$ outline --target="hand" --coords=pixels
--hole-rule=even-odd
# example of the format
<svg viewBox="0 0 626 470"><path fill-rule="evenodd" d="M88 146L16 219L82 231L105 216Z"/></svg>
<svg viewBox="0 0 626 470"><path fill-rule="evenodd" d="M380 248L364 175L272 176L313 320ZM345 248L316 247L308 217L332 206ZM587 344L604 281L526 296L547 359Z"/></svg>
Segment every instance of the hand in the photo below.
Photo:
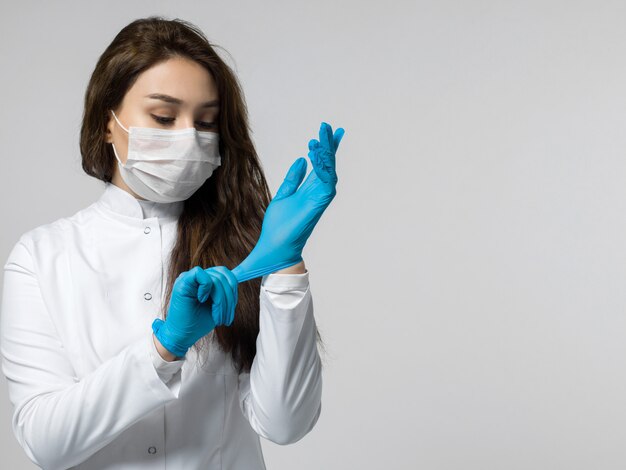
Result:
<svg viewBox="0 0 626 470"><path fill-rule="evenodd" d="M223 325L230 326L234 320L234 313L238 298L238 285L234 273L224 266L213 267L206 269L197 266L180 274L174 283L167 316L165 321L158 318L153 321L152 326L154 334L162 345L173 354L179 357L183 357L191 346L217 326Z"/></svg>
<svg viewBox="0 0 626 470"><path fill-rule="evenodd" d="M330 125L322 121L319 133L319 140L311 139L308 144L309 150L308 155L314 170L310 172L304 183L300 185L306 173L307 163L303 157L298 158L291 166L283 182L265 212L260 236L258 242L245 260L232 271L239 282L262 276L298 263L302 260L302 251L312 231L324 211L336 194L337 175L335 165L335 155L345 129L338 128L334 134Z"/></svg>

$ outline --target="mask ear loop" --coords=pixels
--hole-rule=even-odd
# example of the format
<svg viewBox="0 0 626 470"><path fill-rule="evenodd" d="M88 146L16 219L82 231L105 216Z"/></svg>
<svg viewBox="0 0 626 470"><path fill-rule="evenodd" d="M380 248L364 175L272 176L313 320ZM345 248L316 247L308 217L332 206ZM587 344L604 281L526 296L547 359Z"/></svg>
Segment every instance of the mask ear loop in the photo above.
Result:
<svg viewBox="0 0 626 470"><path fill-rule="evenodd" d="M112 141L111 143L113 148L114 154L120 165L120 166L124 166L123 165L117 153L114 145ZM129 133L127 129L122 125L115 114L113 110L111 110L115 119L119 125L123 129L128 133Z"/></svg>
<svg viewBox="0 0 626 470"><path fill-rule="evenodd" d="M115 114L113 110L110 111L112 112L115 119L122 129L124 129L128 134L129 132L120 122Z"/></svg>

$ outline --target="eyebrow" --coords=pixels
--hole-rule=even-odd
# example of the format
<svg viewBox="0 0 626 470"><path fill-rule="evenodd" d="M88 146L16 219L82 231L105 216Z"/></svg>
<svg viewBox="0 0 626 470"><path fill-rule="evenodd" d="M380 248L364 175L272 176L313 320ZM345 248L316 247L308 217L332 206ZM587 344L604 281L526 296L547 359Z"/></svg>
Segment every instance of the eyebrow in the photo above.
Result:
<svg viewBox="0 0 626 470"><path fill-rule="evenodd" d="M155 93L153 94L145 95L145 97L159 100L179 105L184 103L182 100L171 96L166 94ZM219 107L219 100L212 100L201 104L200 107L204 108L211 107Z"/></svg>

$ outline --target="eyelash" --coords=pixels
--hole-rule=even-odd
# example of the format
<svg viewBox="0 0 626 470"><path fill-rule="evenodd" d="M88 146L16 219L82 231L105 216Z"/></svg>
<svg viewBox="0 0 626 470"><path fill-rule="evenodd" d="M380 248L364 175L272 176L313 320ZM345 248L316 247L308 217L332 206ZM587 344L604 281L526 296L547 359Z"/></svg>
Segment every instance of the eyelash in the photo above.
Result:
<svg viewBox="0 0 626 470"><path fill-rule="evenodd" d="M153 115L151 114L154 120L161 124L166 125L171 124L174 120L174 118L167 118L159 116ZM208 123L203 121L199 121L199 125L205 128L209 128L216 127L216 123Z"/></svg>

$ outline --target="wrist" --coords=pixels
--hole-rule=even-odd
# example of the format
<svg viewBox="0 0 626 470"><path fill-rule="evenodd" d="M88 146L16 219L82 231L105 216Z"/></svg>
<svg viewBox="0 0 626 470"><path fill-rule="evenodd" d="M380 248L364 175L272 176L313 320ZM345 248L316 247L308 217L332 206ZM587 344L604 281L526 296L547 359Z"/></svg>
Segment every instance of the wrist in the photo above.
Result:
<svg viewBox="0 0 626 470"><path fill-rule="evenodd" d="M298 263L294 265L288 267L274 272L273 274L302 274L306 272L306 268L304 263L304 259Z"/></svg>
<svg viewBox="0 0 626 470"><path fill-rule="evenodd" d="M152 323L153 339L161 357L169 361L172 361L185 356L187 348L182 349L181 347L172 343L166 333L167 327L166 322L156 317Z"/></svg>
<svg viewBox="0 0 626 470"><path fill-rule="evenodd" d="M153 336L153 341L158 352L161 357L166 361L170 362L174 361L178 359L178 357L165 348L161 343L154 333L153 332L152 338Z"/></svg>

